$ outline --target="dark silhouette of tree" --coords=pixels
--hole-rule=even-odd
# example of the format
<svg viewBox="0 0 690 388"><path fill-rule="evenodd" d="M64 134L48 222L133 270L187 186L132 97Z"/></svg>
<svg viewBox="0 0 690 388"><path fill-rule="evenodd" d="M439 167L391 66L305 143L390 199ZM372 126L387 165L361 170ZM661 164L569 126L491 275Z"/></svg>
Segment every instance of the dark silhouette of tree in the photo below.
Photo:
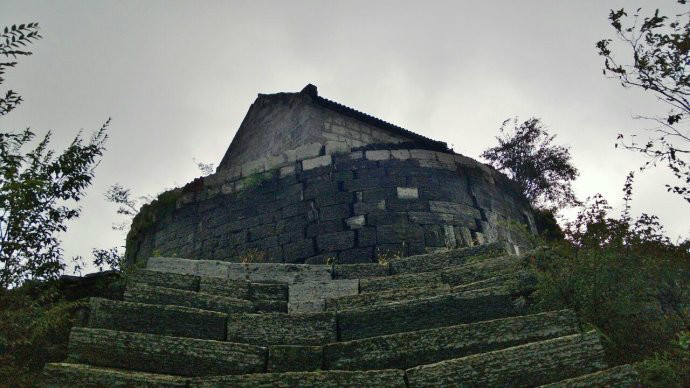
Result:
<svg viewBox="0 0 690 388"><path fill-rule="evenodd" d="M86 141L80 132L65 150L58 154L48 148L51 137L50 131L30 150L25 150L36 138L36 134L29 129L17 132L0 131L0 290L16 286L28 279L44 279L57 277L65 266L58 234L67 230L67 221L78 217L81 209L75 204L84 196L84 191L92 182L94 171L103 152L107 136L108 121ZM10 59L32 54L22 48L40 38L37 22L4 28L0 36L0 55ZM19 95L10 90L0 100L0 115L4 115L15 109L23 101ZM16 62L0 62L0 75L4 75L5 69L16 66ZM0 77L0 84L5 80Z"/></svg>
<svg viewBox="0 0 690 388"><path fill-rule="evenodd" d="M531 118L518 124L518 118L504 120L500 130L501 136L496 137L500 145L488 149L481 154L496 169L505 173L521 187L522 191L535 207L553 211L559 208L579 204L572 189L571 183L579 173L572 163L569 148L552 144L556 135L550 135L539 118ZM512 128L507 128L508 123L512 123Z"/></svg>
<svg viewBox="0 0 690 388"><path fill-rule="evenodd" d="M640 140L635 134L628 139L622 134L618 134L619 145L626 149L645 155L648 159L641 169L664 165L676 176L680 183L666 185L668 191L678 194L690 203L690 16L690 12L685 12L677 15L672 19L661 14L658 8L652 16L642 17L638 8L630 17L625 9L610 11L609 19L619 39L627 50L619 54L630 56L630 61L618 61L618 55L614 55L610 39L599 40L596 45L601 56L605 58L603 71L605 75L618 80L625 88L638 88L655 94L669 109L668 113L662 116L634 116L652 122L653 126L647 129L647 134ZM678 0L679 4L686 5L686 0Z"/></svg>

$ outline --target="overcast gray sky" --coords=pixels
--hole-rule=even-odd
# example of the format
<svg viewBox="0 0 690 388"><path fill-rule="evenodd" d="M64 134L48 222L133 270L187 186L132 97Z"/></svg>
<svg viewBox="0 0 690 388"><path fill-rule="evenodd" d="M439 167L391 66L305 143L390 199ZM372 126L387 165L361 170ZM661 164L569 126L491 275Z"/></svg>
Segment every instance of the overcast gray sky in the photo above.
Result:
<svg viewBox="0 0 690 388"><path fill-rule="evenodd" d="M31 128L40 134L53 130L55 148L62 149L82 128L88 133L98 128L109 116L113 118L107 150L83 205L82 218L72 223L63 240L66 256L88 256L91 248L121 245L124 235L110 230L116 209L102 199L107 186L119 182L140 194L157 194L165 188L182 185L200 174L192 159L218 164L256 94L299 90L309 82L318 86L319 94L432 138L450 143L456 151L474 158L494 143L500 123L507 117L540 117L557 136L557 142L570 146L575 164L582 172L574 187L582 199L600 192L619 209L625 175L642 164L639 156L613 148L617 132L632 133L645 125L631 118L633 114L665 111L665 106L638 90L627 90L601 74L602 63L593 44L599 39L613 36L607 18L609 8L674 6L674 1L378 1L58 1L0 0L0 26L39 21L44 39L31 46L33 54L7 73L5 87L17 91L26 99L20 108L0 120L0 130ZM662 184L672 179L661 169L641 175L636 181L633 211L658 214L672 237L690 234L690 207L679 198L667 193Z"/></svg>

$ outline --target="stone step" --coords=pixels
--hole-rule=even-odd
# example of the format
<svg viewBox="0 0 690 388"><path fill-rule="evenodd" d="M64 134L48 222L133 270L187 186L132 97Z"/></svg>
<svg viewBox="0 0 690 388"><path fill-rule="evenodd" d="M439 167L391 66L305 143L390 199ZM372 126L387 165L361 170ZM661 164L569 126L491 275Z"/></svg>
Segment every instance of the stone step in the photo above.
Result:
<svg viewBox="0 0 690 388"><path fill-rule="evenodd" d="M457 292L469 291L474 290L493 287L503 287L513 294L523 294L528 293L533 290L536 285L537 280L536 275L533 271L527 270L519 270L517 271L508 273L473 282L452 287L452 291Z"/></svg>
<svg viewBox="0 0 690 388"><path fill-rule="evenodd" d="M280 312L287 313L288 284L254 283L248 281L203 277L192 275L182 275L142 269L133 273L128 279L128 284L133 283L192 291L196 291L238 299L244 299L252 301L257 312Z"/></svg>
<svg viewBox="0 0 690 388"><path fill-rule="evenodd" d="M100 298L91 298L89 316L88 327L122 331L195 338L217 340L225 340L225 333L227 321L227 314L217 312L185 307L164 305L157 305L104 299Z"/></svg>
<svg viewBox="0 0 690 388"><path fill-rule="evenodd" d="M476 323L444 327L329 344L324 347L324 364L326 369L359 370L397 368L405 369L459 357L511 347L521 344L578 333L578 320L571 310L562 310L531 315L486 321Z"/></svg>
<svg viewBox="0 0 690 388"><path fill-rule="evenodd" d="M451 287L446 284L437 284L425 287L418 287L406 289L398 289L379 292L372 292L335 298L330 298L325 300L325 307L326 311L333 311L364 307L401 301L425 298L451 293Z"/></svg>
<svg viewBox="0 0 690 388"><path fill-rule="evenodd" d="M255 314L228 314L227 331L227 341L251 344L263 346L272 345L321 345L337 341L337 334L336 317L334 313L323 313L281 314L277 313Z"/></svg>
<svg viewBox="0 0 690 388"><path fill-rule="evenodd" d="M463 387L503 388L507 386L514 388L527 388L551 383L605 369L604 354L597 333L593 331L583 334L577 334L536 342L496 351L478 354L417 367L406 370L409 388L444 388Z"/></svg>
<svg viewBox="0 0 690 388"><path fill-rule="evenodd" d="M491 291L485 295L471 296L466 296L462 293L444 295L422 299L337 311L338 332L341 340L346 341L390 334L462 324L507 317L519 314L518 310L514 307L510 294L503 290Z"/></svg>
<svg viewBox="0 0 690 388"><path fill-rule="evenodd" d="M243 280L252 282L285 283L290 283L306 281L324 281L332 279L332 266L328 265L293 264L271 263L237 263L209 260L199 260L165 257L152 257L148 259L146 269L153 271L234 280Z"/></svg>
<svg viewBox="0 0 690 388"><path fill-rule="evenodd" d="M521 258L513 256L499 256L485 259L466 264L428 272L416 273L408 273L383 277L365 278L360 280L360 292L363 293L412 288L427 286L438 284L448 284L452 286L456 286L510 273L520 270Z"/></svg>
<svg viewBox="0 0 690 388"><path fill-rule="evenodd" d="M482 289L492 289L503 288L513 295L529 293L536 284L536 277L533 272L526 270L513 272L483 280L452 287L443 283L433 283L428 286L387 290L376 292L366 292L355 295L325 299L325 311L335 311L384 304L425 298L453 293L468 293Z"/></svg>
<svg viewBox="0 0 690 388"><path fill-rule="evenodd" d="M263 347L227 342L136 333L99 329L74 327L70 333L68 362L154 373L188 376L201 376L231 374L259 373L264 371L267 355L267 349Z"/></svg>
<svg viewBox="0 0 690 388"><path fill-rule="evenodd" d="M149 373L98 367L80 364L60 363L49 363L44 366L42 388L188 388L191 379L184 377Z"/></svg>
<svg viewBox="0 0 690 388"><path fill-rule="evenodd" d="M131 283L146 284L152 286L157 286L192 291L199 291L200 285L200 277L193 275L186 275L174 273L169 273L157 271L153 271L144 269L138 269L130 274L127 279L127 283Z"/></svg>
<svg viewBox="0 0 690 388"><path fill-rule="evenodd" d="M292 372L282 373L259 373L240 375L229 375L209 377L199 377L193 378L105 368L79 364L61 363L50 363L45 366L43 374L45 382L42 387L49 388L216 388L220 387L235 388L272 388L276 387L313 388L406 388L404 371L400 370Z"/></svg>
<svg viewBox="0 0 690 388"><path fill-rule="evenodd" d="M231 313L254 312L254 305L248 300L237 299L200 292L181 290L170 288L150 286L143 284L133 283L129 283L125 291L123 299L126 301L159 305L170 305L194 308L203 310L214 311L225 313Z"/></svg>
<svg viewBox="0 0 690 388"><path fill-rule="evenodd" d="M326 371L275 373L222 376L196 379L191 382L190 388L217 388L221 387L234 388L350 388L406 388L404 373L402 370L378 370L374 371Z"/></svg>
<svg viewBox="0 0 690 388"><path fill-rule="evenodd" d="M390 275L390 270L388 264L370 263L361 263L357 264L335 264L333 267L333 279L359 279L373 277L381 277Z"/></svg>
<svg viewBox="0 0 690 388"><path fill-rule="evenodd" d="M639 377L634 368L629 364L620 366L581 376L538 387L539 388L635 388L640 386Z"/></svg>
<svg viewBox="0 0 690 388"><path fill-rule="evenodd" d="M463 265L472 261L480 261L483 259L507 254L503 243L491 243L476 246L420 255L391 259L389 263L391 274L419 273L442 270L454 266Z"/></svg>
<svg viewBox="0 0 690 388"><path fill-rule="evenodd" d="M325 311L325 298L334 298L344 296L357 295L359 292L359 280L355 279L341 279L339 280L302 282L290 284L289 289L289 298L288 313L318 312Z"/></svg>

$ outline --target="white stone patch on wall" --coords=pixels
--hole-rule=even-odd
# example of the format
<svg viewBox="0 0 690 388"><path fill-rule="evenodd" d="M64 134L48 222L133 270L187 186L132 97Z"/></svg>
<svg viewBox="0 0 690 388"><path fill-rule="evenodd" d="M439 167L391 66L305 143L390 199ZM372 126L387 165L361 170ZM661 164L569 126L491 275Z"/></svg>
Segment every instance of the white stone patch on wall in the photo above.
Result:
<svg viewBox="0 0 690 388"><path fill-rule="evenodd" d="M311 143L299 147L294 150L295 154L295 161L299 161L308 159L313 158L320 155L322 146L322 144L318 143Z"/></svg>
<svg viewBox="0 0 690 388"><path fill-rule="evenodd" d="M346 142L342 141L327 141L325 145L325 152L327 155L340 154L351 153L351 148Z"/></svg>
<svg viewBox="0 0 690 388"><path fill-rule="evenodd" d="M279 176L282 178L287 176L295 174L295 165L293 164L291 165L285 166L280 168L279 172Z"/></svg>
<svg viewBox="0 0 690 388"><path fill-rule="evenodd" d="M352 229L358 229L364 227L366 222L365 220L365 216L364 215L361 215L352 217L346 219L345 222L351 230Z"/></svg>
<svg viewBox="0 0 690 388"><path fill-rule="evenodd" d="M393 150L391 151L391 155L393 159L404 160L410 159L410 151L406 149L402 149L400 150Z"/></svg>
<svg viewBox="0 0 690 388"><path fill-rule="evenodd" d="M371 151L366 151L366 158L369 160L377 161L390 159L390 151L388 150L375 150Z"/></svg>
<svg viewBox="0 0 690 388"><path fill-rule="evenodd" d="M320 167L331 165L332 161L331 155L325 155L302 161L302 169L305 171Z"/></svg>
<svg viewBox="0 0 690 388"><path fill-rule="evenodd" d="M414 187L397 187L397 194L399 199L418 199L419 197L418 188Z"/></svg>
<svg viewBox="0 0 690 388"><path fill-rule="evenodd" d="M456 164L454 163L449 164L440 162L436 160L426 159L420 159L419 161L420 167L431 168L444 169L452 171L455 171L457 168Z"/></svg>
<svg viewBox="0 0 690 388"><path fill-rule="evenodd" d="M411 158L421 160L436 160L436 157L435 152L426 150L415 149L411 150L410 151Z"/></svg>

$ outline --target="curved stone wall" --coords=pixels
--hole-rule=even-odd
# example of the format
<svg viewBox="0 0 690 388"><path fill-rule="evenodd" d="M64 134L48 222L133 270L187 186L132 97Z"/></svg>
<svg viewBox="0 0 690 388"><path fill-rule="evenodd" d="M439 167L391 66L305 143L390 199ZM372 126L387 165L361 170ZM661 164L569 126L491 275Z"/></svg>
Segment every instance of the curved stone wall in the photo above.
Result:
<svg viewBox="0 0 690 388"><path fill-rule="evenodd" d="M144 206L133 222L127 241L128 262L142 261L151 256L164 256L235 261L254 260L293 263L356 263L376 261L381 255L408 255L502 240L513 251L527 245L523 235L510 225L515 223L526 225L528 231L536 232L529 205L506 177L487 166L461 155L417 149L381 149L329 154L327 147L316 147L296 152L291 160L251 162L240 168L224 170L205 178L200 178L182 188L164 193L152 204Z"/></svg>

